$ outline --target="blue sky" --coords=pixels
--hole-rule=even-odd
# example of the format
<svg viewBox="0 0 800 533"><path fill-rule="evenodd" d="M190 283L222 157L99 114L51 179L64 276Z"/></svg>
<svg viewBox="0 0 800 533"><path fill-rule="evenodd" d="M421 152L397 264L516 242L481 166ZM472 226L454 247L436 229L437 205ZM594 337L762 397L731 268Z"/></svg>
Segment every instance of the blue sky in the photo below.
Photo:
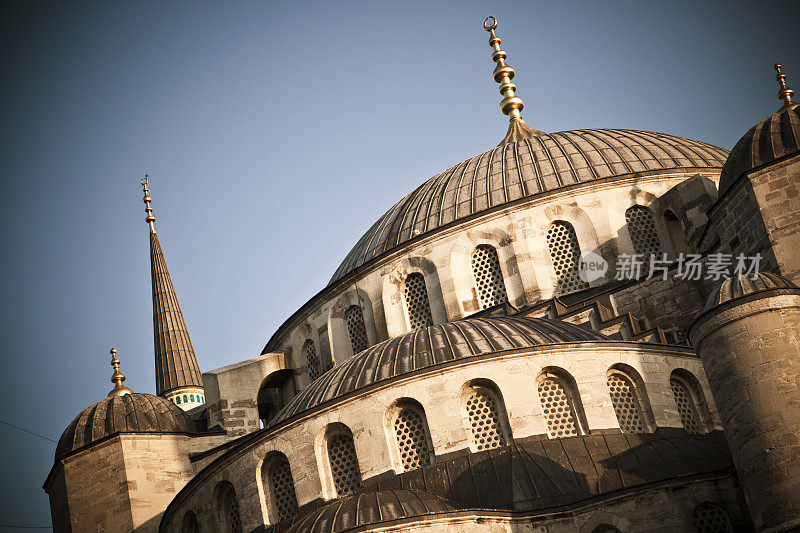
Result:
<svg viewBox="0 0 800 533"><path fill-rule="evenodd" d="M506 130L482 19L494 14L530 125L544 131L605 127L658 131L706 141L729 149L748 128L778 108L772 63L783 62L790 86L800 90L800 40L798 3L718 2L212 2L3 2L2 6L2 166L2 297L0 301L0 419L56 440L77 412L103 398L111 387L108 348L117 346L128 386L139 392L155 391L147 229L138 181L149 172L158 232L202 370L208 370L257 355L276 328L325 284L358 237L390 206L429 177L500 142ZM0 525L49 525L48 502L40 487L51 466L55 444L0 423Z"/></svg>

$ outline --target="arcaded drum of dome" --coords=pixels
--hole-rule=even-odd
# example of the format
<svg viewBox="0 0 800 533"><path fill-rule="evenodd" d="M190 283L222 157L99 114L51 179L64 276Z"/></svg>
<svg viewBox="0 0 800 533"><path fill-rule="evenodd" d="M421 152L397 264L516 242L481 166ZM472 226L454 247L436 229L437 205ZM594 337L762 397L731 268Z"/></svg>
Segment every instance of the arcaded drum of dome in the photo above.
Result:
<svg viewBox="0 0 800 533"><path fill-rule="evenodd" d="M502 351L565 343L606 341L606 337L573 324L547 319L519 317L493 317L489 318L472 318L430 326L377 344L351 357L327 372L292 399L276 416L270 425L274 425L299 413L327 401L384 380L449 361Z"/></svg>
<svg viewBox="0 0 800 533"><path fill-rule="evenodd" d="M719 195L723 195L739 177L757 168L777 160L800 152L800 108L780 111L762 120L747 132L736 144L732 150L722 170L719 183Z"/></svg>
<svg viewBox="0 0 800 533"><path fill-rule="evenodd" d="M770 272L760 272L753 277L750 275L740 275L736 277L724 280L712 293L707 300L703 311L707 311L717 306L737 298L773 289L798 289L793 283L778 275Z"/></svg>
<svg viewBox="0 0 800 533"><path fill-rule="evenodd" d="M413 238L469 216L543 192L574 184L615 176L681 168L720 169L729 155L726 150L706 143L665 134L632 130L590 129L543 134L517 142L502 145L467 160L430 179L406 196L379 219L357 243L335 272L330 283L344 277L347 273Z"/></svg>
<svg viewBox="0 0 800 533"><path fill-rule="evenodd" d="M83 410L70 424L59 439L55 456L57 460L73 451L88 445L105 437L119 432L138 433L198 433L195 424L186 413L167 399L145 393L134 393L107 398Z"/></svg>
<svg viewBox="0 0 800 533"><path fill-rule="evenodd" d="M364 492L341 498L301 514L289 522L278 524L267 529L270 533L334 533L381 522L456 510L456 506L444 498L426 492L415 490L382 490L373 492Z"/></svg>

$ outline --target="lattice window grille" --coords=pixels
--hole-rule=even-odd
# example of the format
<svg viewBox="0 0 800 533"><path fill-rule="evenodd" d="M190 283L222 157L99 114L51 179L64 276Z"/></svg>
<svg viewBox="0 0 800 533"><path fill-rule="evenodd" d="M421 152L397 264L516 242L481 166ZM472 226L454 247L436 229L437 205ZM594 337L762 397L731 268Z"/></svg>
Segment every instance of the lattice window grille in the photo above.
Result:
<svg viewBox="0 0 800 533"><path fill-rule="evenodd" d="M501 414L496 398L491 392L480 388L472 388L466 399L466 408L475 447L478 451L495 448L507 445L507 439L503 430Z"/></svg>
<svg viewBox="0 0 800 533"><path fill-rule="evenodd" d="M394 421L394 427L402 464L405 471L412 470L432 463L433 450L423 415L417 408L402 408Z"/></svg>
<svg viewBox="0 0 800 533"><path fill-rule="evenodd" d="M635 389L631 381L624 375L613 373L608 376L607 381L612 402L619 424L621 430L625 433L643 433L645 430L641 410L636 395Z"/></svg>
<svg viewBox="0 0 800 533"><path fill-rule="evenodd" d="M286 458L282 458L274 461L269 470L269 474L275 505L279 520L284 520L292 517L297 514L298 506L290 465Z"/></svg>
<svg viewBox="0 0 800 533"><path fill-rule="evenodd" d="M546 377L539 382L538 389L540 400L547 423L550 438L576 436L580 433L574 405L567 389L560 379Z"/></svg>
<svg viewBox="0 0 800 533"><path fill-rule="evenodd" d="M419 273L412 273L406 279L404 289L404 294L411 330L418 330L434 324L433 321L426 286L424 276Z"/></svg>
<svg viewBox="0 0 800 533"><path fill-rule="evenodd" d="M310 339L305 342L304 349L306 359L309 377L313 382L321 373L320 362L316 352L315 343Z"/></svg>
<svg viewBox="0 0 800 533"><path fill-rule="evenodd" d="M237 497L233 488L229 487L226 492L223 502L223 508L229 533L242 533L242 526Z"/></svg>
<svg viewBox="0 0 800 533"><path fill-rule="evenodd" d="M719 506L708 502L704 502L695 508L693 515L694 524L697 531L701 533L728 533L732 531L731 526L727 512Z"/></svg>
<svg viewBox="0 0 800 533"><path fill-rule="evenodd" d="M330 438L328 448L328 452L330 465L335 488L338 496L343 496L361 488L362 482L360 470L352 437L347 435L339 434Z"/></svg>
<svg viewBox="0 0 800 533"><path fill-rule="evenodd" d="M632 243L636 254L642 254L648 261L651 254L656 254L659 258L662 251L662 247L659 239L652 213L648 208L636 205L630 208L625 212L627 226Z"/></svg>
<svg viewBox="0 0 800 533"><path fill-rule="evenodd" d="M557 283L556 290L557 294L567 294L588 288L588 284L579 278L578 265L581 252L575 231L572 225L565 222L557 221L550 226L547 232L548 245L556 275Z"/></svg>
<svg viewBox="0 0 800 533"><path fill-rule="evenodd" d="M683 427L688 433L695 434L702 434L702 429L694 400L687 386L680 380L674 378L670 380L671 388L675 399L676 405Z"/></svg>
<svg viewBox="0 0 800 533"><path fill-rule="evenodd" d="M472 269L478 294L482 309L507 302L507 295L499 260L497 252L494 247L487 245L479 245L475 250L472 256Z"/></svg>
<svg viewBox="0 0 800 533"><path fill-rule="evenodd" d="M354 305L349 307L346 313L346 321L353 353L358 353L368 348L368 341L365 323L361 307Z"/></svg>
<svg viewBox="0 0 800 533"><path fill-rule="evenodd" d="M182 533L200 533L200 529L198 519L193 511L190 510L185 513L184 518L182 524Z"/></svg>

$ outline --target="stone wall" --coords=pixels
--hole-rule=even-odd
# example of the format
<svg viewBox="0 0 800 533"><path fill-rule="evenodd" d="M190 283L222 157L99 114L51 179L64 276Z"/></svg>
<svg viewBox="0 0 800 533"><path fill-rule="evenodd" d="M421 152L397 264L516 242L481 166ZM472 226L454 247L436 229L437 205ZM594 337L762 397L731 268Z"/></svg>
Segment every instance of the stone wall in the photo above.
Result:
<svg viewBox="0 0 800 533"><path fill-rule="evenodd" d="M733 300L705 314L692 331L692 340L701 356L726 429L726 435L756 527L760 530L786 530L790 527L800 527L800 289L780 289Z"/></svg>
<svg viewBox="0 0 800 533"><path fill-rule="evenodd" d="M209 429L219 425L231 436L240 436L259 429L259 421L257 399L260 387L271 373L287 369L287 358L285 353L272 353L262 355L231 365L206 372L202 374L206 398Z"/></svg>
<svg viewBox="0 0 800 533"><path fill-rule="evenodd" d="M471 434L462 417L459 392L464 384L478 380L489 380L500 390L514 439L546 435L548 426L536 393L536 378L545 369L559 368L574 377L590 432L619 428L606 380L609 367L621 363L641 376L656 426L682 428L669 381L674 369L685 369L698 379L709 410L703 421L708 430L721 429L699 360L690 349L660 347L634 343L609 342L544 346L531 350L468 361L458 361L392 381L331 403L238 449L212 471L204 471L184 500L178 503L171 516L177 516L191 508L202 522L215 523L214 490L218 483L231 481L237 493L245 531L269 522L271 501L260 475L261 463L269 452L279 451L287 457L291 466L298 501L301 505L322 498L328 499L336 496L325 473L325 430L332 423L345 424L352 432L362 476L366 479L402 469L393 458L394 434L387 428L385 413L399 398L409 398L418 402L425 412L436 457L441 457L470 447Z"/></svg>

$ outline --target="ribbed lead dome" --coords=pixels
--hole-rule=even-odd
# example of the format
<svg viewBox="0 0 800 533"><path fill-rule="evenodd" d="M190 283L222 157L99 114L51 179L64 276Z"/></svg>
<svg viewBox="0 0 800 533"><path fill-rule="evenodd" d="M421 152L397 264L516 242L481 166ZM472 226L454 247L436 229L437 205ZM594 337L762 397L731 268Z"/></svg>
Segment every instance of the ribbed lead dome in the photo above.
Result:
<svg viewBox="0 0 800 533"><path fill-rule="evenodd" d="M753 277L746 275L739 275L735 277L724 280L712 293L708 298L704 307L705 312L715 307L737 298L773 289L796 289L797 287L792 283L779 275L769 272L759 272Z"/></svg>
<svg viewBox="0 0 800 533"><path fill-rule="evenodd" d="M185 412L165 398L143 393L132 393L127 395L107 398L83 410L70 424L59 439L55 454L56 460L71 452L118 432L145 433L197 433L196 425Z"/></svg>
<svg viewBox="0 0 800 533"><path fill-rule="evenodd" d="M767 164L775 160L800 152L800 106L799 108L782 110L762 120L747 132L737 143L731 151L730 155L722 170L719 183L719 192L720 196L726 192L740 176L756 168Z"/></svg>
<svg viewBox="0 0 800 533"><path fill-rule="evenodd" d="M500 146L469 159L430 179L405 197L380 218L357 243L333 275L330 284L343 277L352 270L415 237L474 214L546 191L577 183L626 174L680 168L721 168L729 154L726 150L706 143L665 134L633 130L591 129L545 134Z"/></svg>
<svg viewBox="0 0 800 533"><path fill-rule="evenodd" d="M274 425L296 414L351 392L381 381L448 361L508 350L521 349L544 345L609 340L601 334L584 329L576 325L555 320L523 317L494 317L490 318L471 318L427 327L380 343L357 354L330 370L307 387L290 401L269 424Z"/></svg>

